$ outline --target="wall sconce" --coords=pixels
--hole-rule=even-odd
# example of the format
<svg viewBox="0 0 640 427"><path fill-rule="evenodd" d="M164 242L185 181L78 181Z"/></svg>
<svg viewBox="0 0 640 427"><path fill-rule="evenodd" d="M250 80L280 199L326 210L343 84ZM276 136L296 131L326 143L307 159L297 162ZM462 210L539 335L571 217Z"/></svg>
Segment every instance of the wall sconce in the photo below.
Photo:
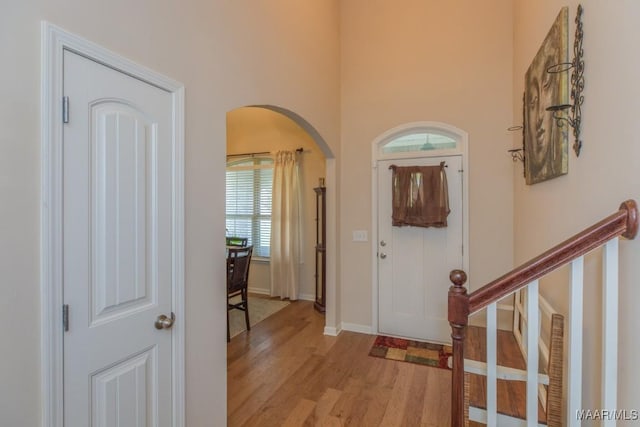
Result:
<svg viewBox="0 0 640 427"><path fill-rule="evenodd" d="M518 148L520 149L512 149L508 150L508 152L512 157L512 161L515 162L519 160L520 161L524 162L524 153L522 148Z"/></svg>
<svg viewBox="0 0 640 427"><path fill-rule="evenodd" d="M515 125L508 128L507 127L507 131L513 132L514 131L522 131L522 148L517 148L508 150L508 152L511 156L514 163L520 161L524 163L525 159L524 144L524 125ZM524 124L525 121L524 110L525 95L523 92L523 108L522 112L523 116L522 118ZM523 168L523 175L527 174L525 168Z"/></svg>
<svg viewBox="0 0 640 427"><path fill-rule="evenodd" d="M566 124L573 129L574 140L573 149L578 157L583 143L580 139L581 115L581 109L584 99L582 92L584 88L584 66L582 42L583 42L582 5L578 5L575 21L576 27L574 42L574 58L572 62L561 63L552 66L547 69L547 73L561 73L572 69L571 80L571 95L572 104L564 104L547 107L546 110L552 112L555 120L558 127L562 127Z"/></svg>
<svg viewBox="0 0 640 427"><path fill-rule="evenodd" d="M512 149L508 150L508 152L512 157L513 162L520 161L524 162L524 149L522 148L515 148L517 149ZM507 131L514 131L523 130L525 126L521 125L515 125L508 128L507 127Z"/></svg>

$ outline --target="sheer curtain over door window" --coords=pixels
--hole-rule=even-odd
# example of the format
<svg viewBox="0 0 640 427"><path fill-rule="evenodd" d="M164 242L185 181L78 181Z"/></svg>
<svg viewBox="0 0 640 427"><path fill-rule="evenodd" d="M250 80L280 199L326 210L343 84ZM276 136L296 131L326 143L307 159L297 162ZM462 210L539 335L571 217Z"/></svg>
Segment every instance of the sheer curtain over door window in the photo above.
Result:
<svg viewBox="0 0 640 427"><path fill-rule="evenodd" d="M255 257L270 258L273 171L274 159L267 157L256 157L232 161L227 163L226 178L226 231L228 236L248 238L248 244L254 246L253 253Z"/></svg>
<svg viewBox="0 0 640 427"><path fill-rule="evenodd" d="M271 296L277 296L297 301L299 285L299 263L301 256L302 226L301 190L300 186L298 153L290 151L281 151L276 154L274 170L273 191L273 198L271 252Z"/></svg>

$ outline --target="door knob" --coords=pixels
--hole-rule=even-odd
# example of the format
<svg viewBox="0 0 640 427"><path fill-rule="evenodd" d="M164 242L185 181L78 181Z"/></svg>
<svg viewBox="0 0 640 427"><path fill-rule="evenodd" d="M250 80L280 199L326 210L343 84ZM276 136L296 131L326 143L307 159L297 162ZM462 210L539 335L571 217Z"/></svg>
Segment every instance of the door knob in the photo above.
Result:
<svg viewBox="0 0 640 427"><path fill-rule="evenodd" d="M380 243L380 245L384 247L385 245L386 247L386 241L382 240Z"/></svg>
<svg viewBox="0 0 640 427"><path fill-rule="evenodd" d="M173 326L175 319L175 315L172 311L171 316L172 317L167 317L167 316L163 314L158 316L158 317L155 323L155 328L159 330L165 329L169 329Z"/></svg>
<svg viewBox="0 0 640 427"><path fill-rule="evenodd" d="M384 259L388 256L384 253L380 253L380 255L379 255L381 259Z"/></svg>

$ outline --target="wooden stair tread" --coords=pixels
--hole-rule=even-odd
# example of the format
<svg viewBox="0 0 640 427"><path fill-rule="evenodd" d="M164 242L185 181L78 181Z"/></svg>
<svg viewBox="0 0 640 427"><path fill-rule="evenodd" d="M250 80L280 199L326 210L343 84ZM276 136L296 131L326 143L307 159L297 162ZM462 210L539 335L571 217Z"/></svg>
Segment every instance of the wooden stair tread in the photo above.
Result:
<svg viewBox="0 0 640 427"><path fill-rule="evenodd" d="M526 383L521 381L515 381L497 380L498 403L498 413L522 419L526 419ZM519 369L526 369L526 364L519 347L511 331L497 330L497 361L498 365ZM482 362L486 362L486 327L468 326L465 344L465 358ZM470 374L470 404L475 407L486 409L486 377L480 375ZM546 413L538 401L538 411L539 423L546 424Z"/></svg>

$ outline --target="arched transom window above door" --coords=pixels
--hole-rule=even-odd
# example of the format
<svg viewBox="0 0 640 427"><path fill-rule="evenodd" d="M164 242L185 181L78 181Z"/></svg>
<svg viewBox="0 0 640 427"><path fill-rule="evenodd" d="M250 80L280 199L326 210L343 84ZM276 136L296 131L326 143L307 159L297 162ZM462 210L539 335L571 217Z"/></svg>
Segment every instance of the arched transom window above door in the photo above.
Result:
<svg viewBox="0 0 640 427"><path fill-rule="evenodd" d="M396 128L390 131L379 141L377 149L377 158L426 157L445 155L458 154L463 151L461 135L445 128L435 127L412 126L408 125L400 129Z"/></svg>

